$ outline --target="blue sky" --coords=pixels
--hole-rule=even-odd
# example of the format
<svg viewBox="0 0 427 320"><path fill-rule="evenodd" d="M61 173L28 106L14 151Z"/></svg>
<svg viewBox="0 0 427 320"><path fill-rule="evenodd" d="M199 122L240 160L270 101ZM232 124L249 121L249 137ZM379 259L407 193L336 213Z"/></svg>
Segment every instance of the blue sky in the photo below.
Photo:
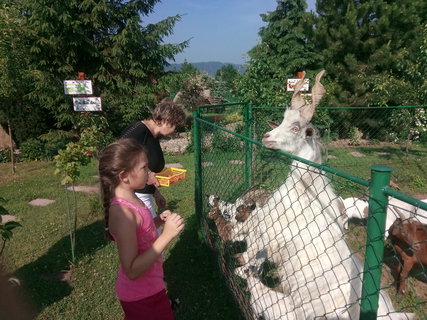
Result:
<svg viewBox="0 0 427 320"><path fill-rule="evenodd" d="M143 23L154 23L167 17L179 14L183 15L182 20L174 26L174 34L164 39L166 43L177 43L191 38L190 44L183 53L176 56L176 63L181 63L185 60L191 63L213 61L241 64L247 61L247 52L259 42L258 30L266 24L261 20L260 14L275 10L277 4L276 0L163 0L155 5L153 13L143 19ZM308 0L308 10L315 10L315 0Z"/></svg>

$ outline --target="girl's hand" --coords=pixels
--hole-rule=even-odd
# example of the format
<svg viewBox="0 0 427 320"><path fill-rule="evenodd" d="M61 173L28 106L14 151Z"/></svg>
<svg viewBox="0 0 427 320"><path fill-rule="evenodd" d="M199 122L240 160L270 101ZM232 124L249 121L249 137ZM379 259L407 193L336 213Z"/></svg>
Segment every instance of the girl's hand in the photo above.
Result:
<svg viewBox="0 0 427 320"><path fill-rule="evenodd" d="M167 208L167 204L166 200L163 196L159 191L158 188L153 195L157 206L159 207L157 208Z"/></svg>
<svg viewBox="0 0 427 320"><path fill-rule="evenodd" d="M163 211L163 212L159 214L160 219L164 222L167 220L167 216L168 217L173 213L169 210L167 210Z"/></svg>
<svg viewBox="0 0 427 320"><path fill-rule="evenodd" d="M185 227L184 220L180 215L175 213L171 213L166 219L162 235L163 235L172 239L176 237L181 231L184 227L184 225Z"/></svg>

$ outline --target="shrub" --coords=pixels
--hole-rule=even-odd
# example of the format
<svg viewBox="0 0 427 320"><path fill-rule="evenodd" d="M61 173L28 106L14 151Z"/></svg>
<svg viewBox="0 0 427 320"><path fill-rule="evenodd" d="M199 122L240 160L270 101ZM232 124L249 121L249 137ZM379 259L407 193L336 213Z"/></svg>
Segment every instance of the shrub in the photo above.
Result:
<svg viewBox="0 0 427 320"><path fill-rule="evenodd" d="M350 128L349 133L350 144L355 146L360 145L363 134L358 128L353 126L353 127Z"/></svg>
<svg viewBox="0 0 427 320"><path fill-rule="evenodd" d="M10 150L11 149L0 149L0 163L4 163L9 162L11 161Z"/></svg>
<svg viewBox="0 0 427 320"><path fill-rule="evenodd" d="M45 155L44 144L41 140L33 138L31 138L22 143L20 147L21 157L26 160L42 160L46 158Z"/></svg>
<svg viewBox="0 0 427 320"><path fill-rule="evenodd" d="M238 112L234 112L225 116L226 121L231 122L235 122L244 120L243 119L243 115Z"/></svg>
<svg viewBox="0 0 427 320"><path fill-rule="evenodd" d="M212 139L212 146L213 150L226 151L230 151L235 150L233 151L241 150L241 145L240 140L233 136L229 135L226 134L220 131L217 131L213 134Z"/></svg>
<svg viewBox="0 0 427 320"><path fill-rule="evenodd" d="M44 144L44 152L46 159L51 160L57 154L59 150L66 148L67 144L75 139L74 135L70 132L61 130L50 130L48 133L44 134L39 137Z"/></svg>

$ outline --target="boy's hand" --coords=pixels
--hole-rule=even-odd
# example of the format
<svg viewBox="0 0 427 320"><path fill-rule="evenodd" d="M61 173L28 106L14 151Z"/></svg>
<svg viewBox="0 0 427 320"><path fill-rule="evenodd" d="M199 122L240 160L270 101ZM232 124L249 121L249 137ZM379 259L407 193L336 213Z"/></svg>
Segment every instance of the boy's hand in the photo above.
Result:
<svg viewBox="0 0 427 320"><path fill-rule="evenodd" d="M155 185L153 186L158 187L160 184L158 180L155 175L157 174L151 171L149 171L148 176L148 178L146 184L149 185Z"/></svg>

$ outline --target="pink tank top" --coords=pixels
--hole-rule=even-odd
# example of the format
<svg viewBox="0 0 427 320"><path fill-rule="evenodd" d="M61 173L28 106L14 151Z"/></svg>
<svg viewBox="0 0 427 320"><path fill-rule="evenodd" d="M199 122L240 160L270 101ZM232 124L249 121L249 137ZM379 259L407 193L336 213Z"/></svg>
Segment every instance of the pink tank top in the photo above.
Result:
<svg viewBox="0 0 427 320"><path fill-rule="evenodd" d="M152 267L147 270L142 276L134 280L129 279L124 272L121 265L116 282L116 294L119 300L129 302L138 300L149 297L165 289L165 286L163 278L163 259L161 254ZM110 206L117 205L126 207L132 210L133 212L141 217L141 223L136 230L138 253L142 253L151 247L154 241L157 239L158 235L150 210L144 206L139 206L123 198L118 197L114 197L111 202Z"/></svg>

